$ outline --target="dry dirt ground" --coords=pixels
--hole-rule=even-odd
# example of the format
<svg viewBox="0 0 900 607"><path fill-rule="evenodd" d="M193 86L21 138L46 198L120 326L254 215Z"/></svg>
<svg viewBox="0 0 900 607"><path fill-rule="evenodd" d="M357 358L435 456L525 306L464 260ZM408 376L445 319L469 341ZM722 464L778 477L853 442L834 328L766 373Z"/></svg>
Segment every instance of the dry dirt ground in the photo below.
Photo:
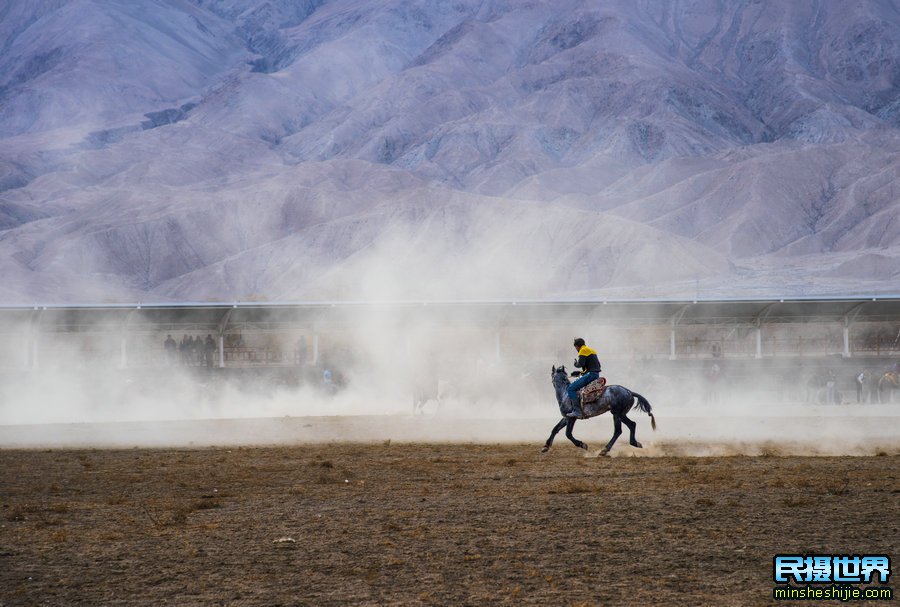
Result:
<svg viewBox="0 0 900 607"><path fill-rule="evenodd" d="M885 553L891 556L896 576L900 519L900 456L893 452L871 457L629 457L633 449L619 442L617 458L589 458L562 439L546 456L533 445L343 443L280 447L96 450L0 450L0 605L585 605L772 605L772 556L777 553Z"/></svg>

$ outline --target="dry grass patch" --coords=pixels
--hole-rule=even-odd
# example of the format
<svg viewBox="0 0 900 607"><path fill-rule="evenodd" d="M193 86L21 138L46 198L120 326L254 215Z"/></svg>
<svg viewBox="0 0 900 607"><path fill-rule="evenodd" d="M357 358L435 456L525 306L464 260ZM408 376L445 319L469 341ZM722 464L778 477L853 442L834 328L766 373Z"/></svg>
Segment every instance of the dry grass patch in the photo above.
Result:
<svg viewBox="0 0 900 607"><path fill-rule="evenodd" d="M598 483L591 483L586 481L576 480L565 480L556 484L548 490L548 494L554 495L559 494L576 494L599 493L603 490Z"/></svg>
<svg viewBox="0 0 900 607"><path fill-rule="evenodd" d="M811 505L814 501L805 496L786 496L781 500L781 504L786 507L792 508L805 507Z"/></svg>

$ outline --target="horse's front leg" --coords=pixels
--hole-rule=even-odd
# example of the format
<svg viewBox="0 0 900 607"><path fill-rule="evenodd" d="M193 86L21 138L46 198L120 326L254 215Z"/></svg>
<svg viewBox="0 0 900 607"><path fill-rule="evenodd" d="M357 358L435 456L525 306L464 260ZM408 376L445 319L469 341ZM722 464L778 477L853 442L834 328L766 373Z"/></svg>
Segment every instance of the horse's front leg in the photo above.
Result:
<svg viewBox="0 0 900 607"><path fill-rule="evenodd" d="M607 455L622 432L622 422L618 415L614 415L614 433L612 437L605 447L601 450L600 455L603 456Z"/></svg>
<svg viewBox="0 0 900 607"><path fill-rule="evenodd" d="M554 439L557 434L562 428L566 426L567 422L567 418L563 417L555 426L552 431L544 446L541 450L542 453L549 451Z"/></svg>
<svg viewBox="0 0 900 607"><path fill-rule="evenodd" d="M575 438L572 433L575 423L577 419L573 417L568 417L563 419L566 421L566 437L577 447L586 450L588 449L588 445L585 443Z"/></svg>

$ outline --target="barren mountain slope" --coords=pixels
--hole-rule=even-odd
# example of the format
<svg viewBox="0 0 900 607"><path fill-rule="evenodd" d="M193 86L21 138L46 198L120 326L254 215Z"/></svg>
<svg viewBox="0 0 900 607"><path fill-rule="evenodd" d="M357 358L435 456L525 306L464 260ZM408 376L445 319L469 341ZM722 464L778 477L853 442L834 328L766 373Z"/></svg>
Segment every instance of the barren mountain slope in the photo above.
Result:
<svg viewBox="0 0 900 607"><path fill-rule="evenodd" d="M0 299L4 302L262 298L660 296L900 292L900 195L900 8L895 0L859 2L574 2L346 0L159 0L145 7L122 1L62 0L44 3L0 2Z"/></svg>

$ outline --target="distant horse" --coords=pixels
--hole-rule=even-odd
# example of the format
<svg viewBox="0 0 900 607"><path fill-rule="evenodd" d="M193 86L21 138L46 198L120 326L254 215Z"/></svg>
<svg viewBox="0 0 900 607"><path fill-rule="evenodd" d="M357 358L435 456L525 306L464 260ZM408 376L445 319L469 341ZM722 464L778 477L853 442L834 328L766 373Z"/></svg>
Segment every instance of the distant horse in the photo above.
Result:
<svg viewBox="0 0 900 607"><path fill-rule="evenodd" d="M433 376L421 378L414 382L412 388L413 415L426 413L426 405L434 404L433 408L428 406L432 413L436 413L440 410L444 399L453 396L452 384L448 381Z"/></svg>
<svg viewBox="0 0 900 607"><path fill-rule="evenodd" d="M888 371L877 377L877 393L879 403L886 403L893 402L893 391L900 388L900 378L896 372Z"/></svg>
<svg viewBox="0 0 900 607"><path fill-rule="evenodd" d="M636 406L650 416L652 429L656 430L656 422L649 402L642 396L619 385L609 385L599 401L590 405L594 417L610 410L614 419L614 434L605 447L601 450L600 455L607 455L622 432L623 422L630 430L630 444L638 449L643 447L635 438L636 422L628 418L627 412ZM579 448L587 450L587 445L573 436L572 431L577 418L567 416L575 407L570 401L566 392L570 382L564 366L554 367L551 372L551 377L562 418L553 429L541 452L548 452L557 433L564 427L566 428L566 437Z"/></svg>

